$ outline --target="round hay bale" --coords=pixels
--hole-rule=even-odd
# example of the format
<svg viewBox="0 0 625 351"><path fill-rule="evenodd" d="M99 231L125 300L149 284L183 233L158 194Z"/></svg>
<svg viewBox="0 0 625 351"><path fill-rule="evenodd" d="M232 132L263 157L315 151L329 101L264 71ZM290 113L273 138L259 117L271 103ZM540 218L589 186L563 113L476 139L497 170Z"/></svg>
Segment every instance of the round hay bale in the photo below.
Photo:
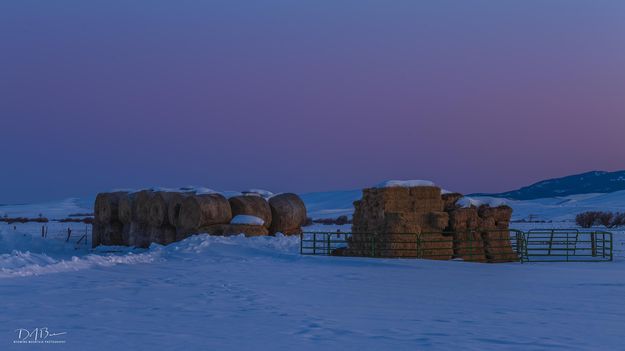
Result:
<svg viewBox="0 0 625 351"><path fill-rule="evenodd" d="M255 196L247 196L238 196L232 197L228 200L232 211L232 217L236 217L238 215L248 215L257 217L262 219L266 228L270 227L272 220L272 214L270 205L263 197Z"/></svg>
<svg viewBox="0 0 625 351"><path fill-rule="evenodd" d="M144 190L131 194L133 198L132 203L132 221L143 224L147 224L149 217L149 210L150 200L154 195L153 191L148 190Z"/></svg>
<svg viewBox="0 0 625 351"><path fill-rule="evenodd" d="M132 220L132 204L134 196L131 196L131 194L126 193L120 196L118 206L118 215L119 221L125 224L129 224Z"/></svg>
<svg viewBox="0 0 625 351"><path fill-rule="evenodd" d="M193 194L188 192L182 193L171 193L168 203L167 214L169 225L176 226L178 222L181 206L184 199Z"/></svg>
<svg viewBox="0 0 625 351"><path fill-rule="evenodd" d="M128 194L124 192L115 192L113 193L99 193L96 197L94 207L94 211L95 221L99 223L109 223L118 221L118 212L119 200L122 196Z"/></svg>
<svg viewBox="0 0 625 351"><path fill-rule="evenodd" d="M186 197L182 203L180 210L177 226L184 229L194 230L198 228L215 224L228 224L232 217L232 212L228 201L222 194L206 194L204 195L194 195Z"/></svg>
<svg viewBox="0 0 625 351"><path fill-rule="evenodd" d="M157 227L148 227L146 231L147 231L147 235L149 243L157 243L162 245L166 245L172 243L176 241L176 231L175 227L168 225Z"/></svg>
<svg viewBox="0 0 625 351"><path fill-rule="evenodd" d="M170 220L169 211L170 203L176 198L180 197L180 193L171 192L163 191L157 191L148 201L148 224L154 227L160 227L163 225L168 224Z"/></svg>
<svg viewBox="0 0 625 351"><path fill-rule="evenodd" d="M298 231L305 222L307 217L306 208L304 203L298 195L291 193L283 193L270 198L269 203L271 210L272 219L270 229L270 233L274 234L278 232L287 233L293 233Z"/></svg>
<svg viewBox="0 0 625 351"><path fill-rule="evenodd" d="M128 245L141 248L145 248L149 247L150 241L150 235L148 226L145 224L141 224L137 222L133 221L130 225L129 229L128 238Z"/></svg>

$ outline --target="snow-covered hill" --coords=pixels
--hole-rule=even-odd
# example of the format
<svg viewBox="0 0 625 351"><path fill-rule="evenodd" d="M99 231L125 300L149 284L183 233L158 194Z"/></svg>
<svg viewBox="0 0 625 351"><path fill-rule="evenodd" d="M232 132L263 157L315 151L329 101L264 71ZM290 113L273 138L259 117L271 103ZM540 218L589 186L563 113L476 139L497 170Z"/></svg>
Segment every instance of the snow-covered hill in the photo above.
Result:
<svg viewBox="0 0 625 351"><path fill-rule="evenodd" d="M593 171L559 178L544 180L528 186L515 190L507 192L494 194L473 194L478 195L500 197L518 200L528 200L557 197L581 194L602 193L608 193L625 190L625 171L608 172L602 171Z"/></svg>
<svg viewBox="0 0 625 351"><path fill-rule="evenodd" d="M505 199L506 203L513 208L513 220L521 220L526 219L552 221L573 221L577 213L588 211L606 211L625 212L625 190L606 194L602 193L584 194L528 200L517 200ZM353 202L361 197L361 193L358 189L353 191L343 191L303 194L302 197L312 218L319 218L336 217L341 214L350 216L353 212ZM483 201L493 199L485 196L472 197Z"/></svg>

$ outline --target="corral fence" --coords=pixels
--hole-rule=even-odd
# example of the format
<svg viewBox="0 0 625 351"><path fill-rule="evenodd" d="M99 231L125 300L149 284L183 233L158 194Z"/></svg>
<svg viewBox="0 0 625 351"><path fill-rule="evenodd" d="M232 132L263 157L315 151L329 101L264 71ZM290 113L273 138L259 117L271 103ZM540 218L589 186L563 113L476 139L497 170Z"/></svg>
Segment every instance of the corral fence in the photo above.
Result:
<svg viewBox="0 0 625 351"><path fill-rule="evenodd" d="M426 233L417 234L399 233L385 234L340 232L303 232L300 237L300 254L307 255L420 258L435 259L461 259L466 261L489 262L600 262L613 260L613 234L605 231L581 231L577 229L537 229L522 231L514 229L484 230L477 229L460 232Z"/></svg>

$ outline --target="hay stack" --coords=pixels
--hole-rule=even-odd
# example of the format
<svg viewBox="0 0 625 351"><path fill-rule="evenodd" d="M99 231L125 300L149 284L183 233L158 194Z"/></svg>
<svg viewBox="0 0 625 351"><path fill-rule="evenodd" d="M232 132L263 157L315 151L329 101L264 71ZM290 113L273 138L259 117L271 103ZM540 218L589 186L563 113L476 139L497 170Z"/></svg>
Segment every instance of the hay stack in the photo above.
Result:
<svg viewBox="0 0 625 351"><path fill-rule="evenodd" d="M120 221L125 224L130 224L132 220L132 212L134 195L128 193L124 193L126 194L120 196L118 206L118 217Z"/></svg>
<svg viewBox="0 0 625 351"><path fill-rule="evenodd" d="M263 197L257 196L244 195L242 196L236 196L232 197L228 200L232 211L232 217L236 217L238 215L249 215L257 217L263 220L265 228L270 228L272 220L272 213L270 205Z"/></svg>
<svg viewBox="0 0 625 351"><path fill-rule="evenodd" d="M442 201L440 188L433 186L371 188L363 190L363 196L361 200L354 202L355 209L352 228L353 234L343 255L371 256L374 252L376 256L389 257L420 257L434 259L450 259L453 253L453 247L452 239L443 235L442 231L448 226L448 214L442 211L444 206Z"/></svg>
<svg viewBox="0 0 625 351"><path fill-rule="evenodd" d="M478 214L481 220L480 227L483 230L481 235L484 243L485 254L488 262L511 262L518 261L518 257L511 244L510 239L510 234L508 230L508 226L511 218L512 210L509 206L490 207L486 206L481 206L478 210Z"/></svg>
<svg viewBox="0 0 625 351"><path fill-rule="evenodd" d="M120 199L128 194L125 192L114 192L112 193L99 193L96 197L94 208L94 221L100 223L109 223L119 221L118 211Z"/></svg>
<svg viewBox="0 0 625 351"><path fill-rule="evenodd" d="M274 196L269 199L269 205L271 209L271 225L268 231L272 234L280 232L286 235L298 234L302 231L301 226L305 223L307 216L305 204L297 194L285 193Z"/></svg>
<svg viewBox="0 0 625 351"><path fill-rule="evenodd" d="M92 229L92 248L100 245L127 245L125 240L124 229L124 225L118 221L104 224L102 223L94 223Z"/></svg>
<svg viewBox="0 0 625 351"><path fill-rule="evenodd" d="M176 228L173 226L165 224L165 225L157 227L151 226L147 228L147 238L150 243L157 243L162 245L166 245L172 243L176 241Z"/></svg>
<svg viewBox="0 0 625 351"><path fill-rule="evenodd" d="M185 198L194 194L187 192L181 193L169 193L171 194L168 200L168 206L167 211L168 223L173 226L177 226L179 218L180 210L183 202Z"/></svg>
<svg viewBox="0 0 625 351"><path fill-rule="evenodd" d="M449 225L448 230L453 232L454 246L453 244L454 257L461 258L466 261L486 262L484 243L482 239L481 233L476 231L480 224L480 219L476 208L457 208L449 212Z"/></svg>
<svg viewBox="0 0 625 351"><path fill-rule="evenodd" d="M149 219L149 211L150 201L154 194L151 190L144 190L130 194L132 202L132 208L131 212L132 216L132 221L143 224L147 224Z"/></svg>
<svg viewBox="0 0 625 351"><path fill-rule="evenodd" d="M454 210L457 206L456 207L456 202L464 196L462 194L453 192L454 193L450 193L442 194L442 198L444 210L448 212Z"/></svg>
<svg viewBox="0 0 625 351"><path fill-rule="evenodd" d="M171 222L171 220L176 220L176 213L169 214L170 206L174 211L176 210L175 205L178 202L182 202L183 196L181 193L162 191L154 193L152 197L148 200L148 225L155 227L160 227L167 224L175 226L177 222Z"/></svg>
<svg viewBox="0 0 625 351"><path fill-rule="evenodd" d="M128 195L126 192L114 192L112 193L100 193L96 196L96 200L94 206L94 223L92 227L92 246L95 247L99 245L126 245L126 236L124 233L124 226L119 217L119 205L121 200Z"/></svg>
<svg viewBox="0 0 625 351"><path fill-rule="evenodd" d="M141 248L145 248L149 247L150 243L150 239L149 228L147 224L137 222L133 220L129 226L128 241L128 245Z"/></svg>
<svg viewBox="0 0 625 351"><path fill-rule="evenodd" d="M189 232L196 231L200 228L216 224L226 224L230 222L232 214L229 202L223 195L217 194L190 195L184 199L181 206L177 225L178 229Z"/></svg>

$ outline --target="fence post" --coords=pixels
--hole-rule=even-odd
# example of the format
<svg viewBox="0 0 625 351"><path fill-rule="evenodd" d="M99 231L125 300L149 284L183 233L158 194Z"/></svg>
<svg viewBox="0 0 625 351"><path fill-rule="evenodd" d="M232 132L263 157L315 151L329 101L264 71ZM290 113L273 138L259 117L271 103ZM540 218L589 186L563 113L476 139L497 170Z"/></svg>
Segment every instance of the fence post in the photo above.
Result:
<svg viewBox="0 0 625 351"><path fill-rule="evenodd" d="M317 254L316 253L316 245L317 247L316 241L317 243L316 237L316 233L313 233L313 255Z"/></svg>
<svg viewBox="0 0 625 351"><path fill-rule="evenodd" d="M67 235L66 242L70 242L69 241L71 234L71 229L69 226L67 230Z"/></svg>
<svg viewBox="0 0 625 351"><path fill-rule="evenodd" d="M610 261L613 261L613 234L610 232L608 235L610 243L609 253Z"/></svg>
<svg viewBox="0 0 625 351"><path fill-rule="evenodd" d="M41 231L41 237L44 238L45 236L44 226L42 224Z"/></svg>
<svg viewBox="0 0 625 351"><path fill-rule="evenodd" d="M331 254L331 237L332 233L328 233L327 236L327 255L330 256Z"/></svg>
<svg viewBox="0 0 625 351"><path fill-rule="evenodd" d="M373 234L370 239L371 249L371 257L375 257L375 239L377 235L378 234L374 233Z"/></svg>
<svg viewBox="0 0 625 351"><path fill-rule="evenodd" d="M591 232L590 237L591 235L591 242L592 256L595 257L596 257L596 237L595 232Z"/></svg>

